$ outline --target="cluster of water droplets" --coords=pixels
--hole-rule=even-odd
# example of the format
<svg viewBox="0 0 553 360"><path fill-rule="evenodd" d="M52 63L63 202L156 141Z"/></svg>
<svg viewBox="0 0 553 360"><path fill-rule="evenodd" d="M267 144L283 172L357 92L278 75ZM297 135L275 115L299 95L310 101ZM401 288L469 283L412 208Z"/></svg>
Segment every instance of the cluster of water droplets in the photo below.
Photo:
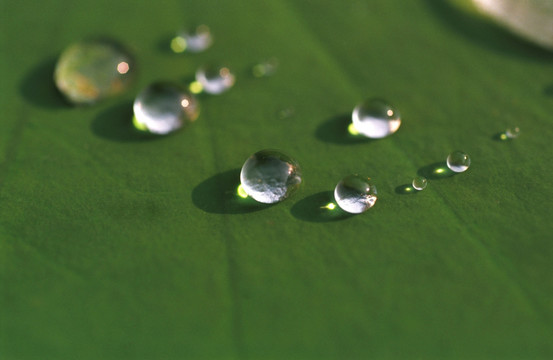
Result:
<svg viewBox="0 0 553 360"><path fill-rule="evenodd" d="M89 39L71 45L61 53L54 74L55 85L72 104L91 104L117 95L128 89L135 77L135 61L129 50L116 41L107 39ZM217 95L228 91L235 83L235 76L227 66L200 66L195 73L195 81L187 85L174 82L161 81L152 83L141 90L134 100L132 122L137 130L158 135L168 135L195 121L199 117L200 107L196 95L202 93ZM241 168L239 196L250 197L259 202L270 204L285 200L296 192L302 183L302 176L299 164L295 159L277 150L262 150L250 156ZM351 134L372 139L381 139L396 133L402 124L400 111L383 99L370 98L355 106L351 114L351 123L347 131ZM334 198L338 206L347 213L358 214L366 211L374 206L377 200L376 186L369 177L352 174L343 178L334 188ZM201 25L180 32L172 39L169 46L174 53L195 53L207 50L213 44L213 36L208 26ZM450 153L446 160L447 168L454 173L464 172L471 166L471 158L467 153L457 150ZM253 76L257 78L272 76L280 65L277 59L270 58L256 64L251 68ZM412 190L422 191L428 186L428 178L419 175L412 179ZM516 139L520 133L519 127L511 127L499 135L501 140ZM279 111L278 116L281 121L293 115L294 109L289 107ZM330 210L335 209L334 205L325 207Z"/></svg>

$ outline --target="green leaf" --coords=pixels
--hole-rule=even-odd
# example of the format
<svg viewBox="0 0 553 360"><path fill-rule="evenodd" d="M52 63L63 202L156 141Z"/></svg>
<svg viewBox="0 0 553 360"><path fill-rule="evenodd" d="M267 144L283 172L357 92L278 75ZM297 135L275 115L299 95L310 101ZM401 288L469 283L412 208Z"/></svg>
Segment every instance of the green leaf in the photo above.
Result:
<svg viewBox="0 0 553 360"><path fill-rule="evenodd" d="M71 1L1 1L0 50L2 129L0 139L0 351L5 359L171 359L194 358L552 358L553 304L551 200L553 196L551 161L552 55L442 1L181 1L149 2L97 0ZM134 50L139 66L138 82L124 96L89 107L71 107L54 90L52 76L55 59L66 46L92 34L116 37ZM138 138L131 132L132 98L145 86L156 80L187 81L203 63L226 63L237 75L235 87L221 96L201 97L201 115L195 123L172 136L150 139ZM303 168L304 186L293 198L270 207L235 198L239 169L248 156L264 148L280 149L297 159ZM400 110L404 122L392 137L374 141L353 139L344 135L353 106L369 97L384 98ZM333 216L319 208L330 201L335 184L349 173L367 173L378 187L379 199L371 210L358 216ZM213 47L201 54L174 54L169 51L169 38L181 25L209 24L215 37ZM473 163L467 172L439 178L430 172L456 148L470 154ZM258 79L251 74L252 65L275 56L280 64L274 76ZM401 190L418 174L431 175L427 189L407 195ZM518 140L497 141L497 134L512 126L522 129Z"/></svg>

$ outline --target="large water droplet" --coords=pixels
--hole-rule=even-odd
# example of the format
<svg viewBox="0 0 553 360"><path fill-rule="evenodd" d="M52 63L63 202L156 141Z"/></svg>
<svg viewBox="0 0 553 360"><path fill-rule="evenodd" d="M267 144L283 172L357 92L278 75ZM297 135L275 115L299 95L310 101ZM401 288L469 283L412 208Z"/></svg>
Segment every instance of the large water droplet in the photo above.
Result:
<svg viewBox="0 0 553 360"><path fill-rule="evenodd" d="M202 90L210 94L219 94L224 92L228 90L233 86L235 81L235 77L227 67L215 67L205 66L198 69L196 73L196 79L197 83L201 85Z"/></svg>
<svg viewBox="0 0 553 360"><path fill-rule="evenodd" d="M79 42L71 45L62 52L55 68L54 79L56 86L69 101L75 104L91 104L105 98L117 95L127 89L133 78L135 65L132 56L122 45L112 40L97 39Z"/></svg>
<svg viewBox="0 0 553 360"><path fill-rule="evenodd" d="M449 154L447 158L447 166L453 171L458 173L466 171L469 167L471 163L471 160L468 154L462 151L456 150Z"/></svg>
<svg viewBox="0 0 553 360"><path fill-rule="evenodd" d="M377 99L370 99L361 103L354 108L352 115L352 124L357 132L369 138L377 139L386 137L396 132L399 128L401 124L400 114L396 109L383 100Z"/></svg>
<svg viewBox="0 0 553 360"><path fill-rule="evenodd" d="M140 130L162 135L170 133L195 120L199 114L199 106L196 98L179 85L171 83L160 82L150 85L137 95L133 105L134 115L133 121L136 128Z"/></svg>
<svg viewBox="0 0 553 360"><path fill-rule="evenodd" d="M246 193L258 202L267 203L275 203L286 199L298 190L302 181L301 174L301 170L298 163L292 158L279 151L273 150L263 150L254 154L247 159L242 168L240 176L241 185Z"/></svg>
<svg viewBox="0 0 553 360"><path fill-rule="evenodd" d="M373 206L377 199L377 190L369 178L360 176L355 174L352 174L342 179L337 185L334 192L335 199L339 207L343 210L349 213L358 214L364 212Z"/></svg>

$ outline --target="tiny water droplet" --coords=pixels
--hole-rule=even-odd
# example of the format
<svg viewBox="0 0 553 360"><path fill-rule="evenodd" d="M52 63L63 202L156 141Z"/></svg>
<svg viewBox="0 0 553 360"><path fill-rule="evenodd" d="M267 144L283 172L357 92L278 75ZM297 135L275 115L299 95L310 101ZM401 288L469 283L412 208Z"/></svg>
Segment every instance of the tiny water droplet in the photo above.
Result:
<svg viewBox="0 0 553 360"><path fill-rule="evenodd" d="M200 25L199 27L181 31L171 40L170 46L172 51L176 53L180 53L187 52L196 53L204 51L210 47L213 41L213 38L210 29L207 25Z"/></svg>
<svg viewBox="0 0 553 360"><path fill-rule="evenodd" d="M428 182L426 178L421 176L418 176L413 179L412 184L413 188L419 191L424 190L426 187Z"/></svg>
<svg viewBox="0 0 553 360"><path fill-rule="evenodd" d="M292 107L289 107L285 108L278 110L277 115L278 118L282 120L290 118L295 115L295 109Z"/></svg>
<svg viewBox="0 0 553 360"><path fill-rule="evenodd" d="M272 76L276 71L278 67L279 63L277 59L276 58L272 58L261 62L257 64L252 67L252 74L256 77L258 78Z"/></svg>
<svg viewBox="0 0 553 360"><path fill-rule="evenodd" d="M469 167L471 163L470 156L466 153L462 151L456 150L449 154L447 158L447 165L449 169L457 173L466 171Z"/></svg>
<svg viewBox="0 0 553 360"><path fill-rule="evenodd" d="M515 127L506 129L504 134L507 140L508 139L515 139L519 137L520 133L520 129L517 127Z"/></svg>
<svg viewBox="0 0 553 360"><path fill-rule="evenodd" d="M399 129L401 122L400 113L392 106L383 100L377 99L368 99L355 107L352 114L352 123L358 133L369 138L377 139L386 137L394 133Z"/></svg>
<svg viewBox="0 0 553 360"><path fill-rule="evenodd" d="M199 116L199 106L197 101L194 96L189 93L183 88L177 84L162 82L158 82L150 85L140 92L135 99L133 107L134 113L133 123L138 130L146 131L155 134L164 135L175 131L187 124L194 121Z"/></svg>
<svg viewBox="0 0 553 360"><path fill-rule="evenodd" d="M302 181L301 174L301 170L297 161L282 152L275 150L263 150L254 154L248 158L241 169L240 180L244 191L255 200L262 203L274 203L282 201L289 197L298 190Z"/></svg>
<svg viewBox="0 0 553 360"><path fill-rule="evenodd" d="M224 92L228 90L233 86L235 82L235 78L234 74L230 71L228 67L215 67L205 66L198 69L196 73L196 82L201 85L203 91L210 94L219 94Z"/></svg>
<svg viewBox="0 0 553 360"><path fill-rule="evenodd" d="M376 188L369 178L354 174L347 176L340 181L335 188L334 195L336 202L341 209L349 213L356 214L363 213L372 207L376 203L377 197L377 192Z"/></svg>
<svg viewBox="0 0 553 360"><path fill-rule="evenodd" d="M113 40L105 39L91 39L72 44L63 51L58 60L54 73L54 80L57 87L64 96L73 104L92 104L103 99L117 95L125 91L133 80L135 64L132 56L121 44Z"/></svg>

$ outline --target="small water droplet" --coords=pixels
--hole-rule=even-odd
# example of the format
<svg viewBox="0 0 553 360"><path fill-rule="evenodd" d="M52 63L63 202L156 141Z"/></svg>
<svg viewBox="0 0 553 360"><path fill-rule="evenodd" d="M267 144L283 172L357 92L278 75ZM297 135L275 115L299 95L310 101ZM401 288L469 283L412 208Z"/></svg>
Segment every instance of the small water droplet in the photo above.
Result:
<svg viewBox="0 0 553 360"><path fill-rule="evenodd" d="M288 108L284 108L277 111L277 117L282 120L287 119L293 117L295 113L295 109L292 107L286 107Z"/></svg>
<svg viewBox="0 0 553 360"><path fill-rule="evenodd" d="M256 77L258 78L272 76L276 71L278 67L279 63L277 59L276 58L272 58L261 62L257 64L252 67L252 74Z"/></svg>
<svg viewBox="0 0 553 360"><path fill-rule="evenodd" d="M469 167L471 163L470 156L466 153L462 151L456 150L449 154L447 158L447 165L449 169L457 173L466 171Z"/></svg>
<svg viewBox="0 0 553 360"><path fill-rule="evenodd" d="M510 128L506 129L505 134L504 132L505 138L506 139L515 139L519 137L520 133L520 129L517 127L512 127L514 128Z"/></svg>
<svg viewBox="0 0 553 360"><path fill-rule="evenodd" d="M187 52L196 53L204 51L211 46L213 39L209 26L204 25L197 26L199 27L181 31L171 40L170 46L172 51L176 53L180 53Z"/></svg>
<svg viewBox="0 0 553 360"><path fill-rule="evenodd" d="M134 115L133 123L137 129L160 135L168 134L177 130L196 119L199 114L199 106L197 101L194 96L189 93L179 85L170 83L160 82L150 85L137 95L133 105Z"/></svg>
<svg viewBox="0 0 553 360"><path fill-rule="evenodd" d="M289 197L298 190L302 181L300 168L298 163L294 159L279 151L275 150L263 150L254 154L247 159L242 168L240 176L240 180L244 191L255 200L262 203L274 203L282 201Z"/></svg>
<svg viewBox="0 0 553 360"><path fill-rule="evenodd" d="M355 107L352 114L352 124L359 133L369 138L377 139L386 137L394 133L399 129L401 122L400 113L393 107L385 101L378 99L368 99Z"/></svg>
<svg viewBox="0 0 553 360"><path fill-rule="evenodd" d="M412 187L417 190L420 191L425 189L427 185L428 182L426 178L422 176L418 176L414 178L412 182Z"/></svg>
<svg viewBox="0 0 553 360"><path fill-rule="evenodd" d="M334 196L337 203L340 208L348 213L357 214L365 212L375 204L377 199L377 192L376 188L369 178L361 176L356 174L352 174L342 179L337 185L334 192Z"/></svg>
<svg viewBox="0 0 553 360"><path fill-rule="evenodd" d="M60 91L72 104L92 104L100 100L120 94L127 89L134 77L134 60L128 51L116 41L107 39L91 39L72 44L63 51L58 60L54 73L54 80L57 87Z"/></svg>
<svg viewBox="0 0 553 360"><path fill-rule="evenodd" d="M235 78L234 74L230 71L228 67L215 67L205 66L198 69L196 73L196 82L200 84L204 92L211 94L219 94L224 92L228 90L233 86L235 82Z"/></svg>

